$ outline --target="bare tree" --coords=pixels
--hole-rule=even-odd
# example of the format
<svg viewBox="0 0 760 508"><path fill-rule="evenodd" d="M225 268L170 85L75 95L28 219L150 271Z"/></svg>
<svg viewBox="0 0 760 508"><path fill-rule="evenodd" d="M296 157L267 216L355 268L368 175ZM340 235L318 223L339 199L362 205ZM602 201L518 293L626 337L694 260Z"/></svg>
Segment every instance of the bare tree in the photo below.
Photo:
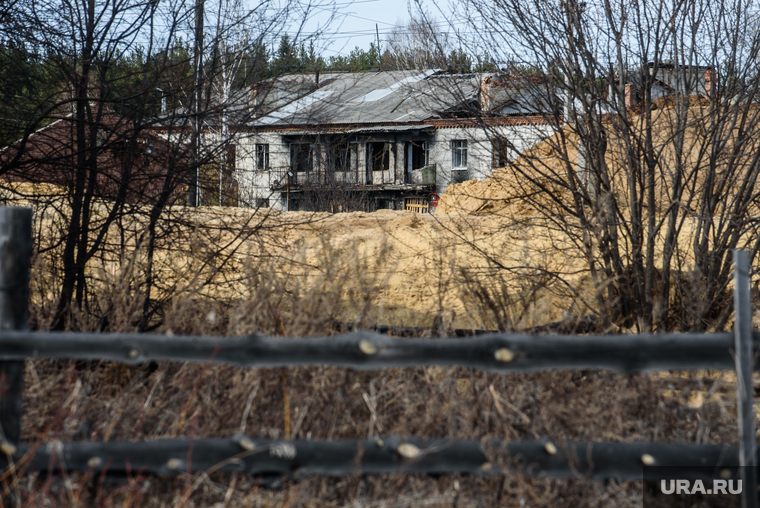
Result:
<svg viewBox="0 0 760 508"><path fill-rule="evenodd" d="M754 3L741 0L654 3L606 0L590 4L567 0L527 3L516 0L476 1L455 7L477 35L466 41L473 52L486 50L513 74L536 69L545 79L535 81L535 96L545 98L544 123L555 131L539 149L530 150L500 172L505 197L529 205L540 214L543 226L559 231L585 265L596 291L596 312L603 323L651 330L724 328L730 318L731 249L748 248L754 259L760 246L757 223L760 111L757 105L758 8ZM496 146L509 146L514 142L484 120Z"/></svg>
<svg viewBox="0 0 760 508"><path fill-rule="evenodd" d="M201 104L197 104L192 55L183 40L193 19L195 3L181 1L168 4L141 0L44 0L9 4L0 21L0 38L35 48L60 81L22 130L22 138L4 149L0 163L0 176L7 181L55 184L61 195L47 201L57 229L46 231L47 241L40 245L41 252L54 256L50 266L61 272L56 305L51 320L53 328L65 328L71 310L99 312L88 298L88 282L92 276L92 262L115 248L128 257L140 246L147 246L147 268L136 288L145 300L139 323L143 330L154 313L152 259L156 242L177 232L170 224L183 216L183 208L173 207L195 182L200 168L225 159L232 133L227 123L232 110L241 125L257 111L230 91L242 54L251 54L248 45L269 38L273 40L287 24L282 12L292 12L293 3L287 1L274 7L269 3L258 4L247 10L224 2L218 11L206 15L221 17L205 46L216 49L215 59L203 69ZM196 158L189 153L191 124L199 116L207 133L210 126L221 126L220 134L203 136L204 145ZM122 230L121 246L113 247L113 227ZM313 5L298 10L308 16ZM125 240L125 231L131 231L132 240Z"/></svg>
<svg viewBox="0 0 760 508"><path fill-rule="evenodd" d="M240 0L219 0L218 4L216 32L217 36L217 41L212 62L212 68L219 68L219 73L212 71L212 75L216 75L216 79L212 83L215 94L219 95L222 104L229 104L233 93L233 86L246 50L250 46L249 41L251 35L246 24L241 22L241 18L245 17L243 6ZM224 176L231 178L231 166L234 166L234 155L228 150L224 150L220 156L218 204L222 205L224 190ZM229 139L230 108L224 108L221 112L219 134L222 139Z"/></svg>
<svg viewBox="0 0 760 508"><path fill-rule="evenodd" d="M408 22L395 25L387 36L387 48L383 57L387 66L388 62L394 69L418 69L441 68L447 67L449 55L454 49L446 32L438 29L438 20L420 15L416 17L412 17Z"/></svg>

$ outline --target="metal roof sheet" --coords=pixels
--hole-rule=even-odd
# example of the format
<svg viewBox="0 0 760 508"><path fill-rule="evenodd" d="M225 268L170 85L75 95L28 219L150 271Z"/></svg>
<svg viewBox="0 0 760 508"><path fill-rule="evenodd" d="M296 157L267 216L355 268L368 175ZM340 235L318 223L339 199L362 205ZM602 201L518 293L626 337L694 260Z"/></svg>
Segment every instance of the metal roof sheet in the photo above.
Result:
<svg viewBox="0 0 760 508"><path fill-rule="evenodd" d="M252 126L327 124L418 122L431 118L440 118L441 112L450 110L477 96L479 88L479 77L474 74L459 75L445 74L435 70L421 71L394 71L334 74L318 88L314 82L313 90L298 98L251 122ZM273 91L279 86L275 81L268 92L279 100L284 96Z"/></svg>
<svg viewBox="0 0 760 508"><path fill-rule="evenodd" d="M377 101L391 94L405 85L417 82L436 72L435 70L428 70L421 74L407 77L393 84L386 88L376 89L362 97L353 100L355 102L370 102Z"/></svg>
<svg viewBox="0 0 760 508"><path fill-rule="evenodd" d="M355 127L351 127L341 128L337 126L324 131L311 129L312 130L291 130L277 131L284 136L306 136L318 134L323 134L327 135L334 134L348 134L379 133L409 132L418 131L434 131L435 127L428 125L423 125L413 124L411 125L382 125Z"/></svg>
<svg viewBox="0 0 760 508"><path fill-rule="evenodd" d="M285 105L279 109L256 121L258 125L269 125L288 118L306 110L315 104L325 100L334 94L334 90L316 90L310 94L295 100Z"/></svg>

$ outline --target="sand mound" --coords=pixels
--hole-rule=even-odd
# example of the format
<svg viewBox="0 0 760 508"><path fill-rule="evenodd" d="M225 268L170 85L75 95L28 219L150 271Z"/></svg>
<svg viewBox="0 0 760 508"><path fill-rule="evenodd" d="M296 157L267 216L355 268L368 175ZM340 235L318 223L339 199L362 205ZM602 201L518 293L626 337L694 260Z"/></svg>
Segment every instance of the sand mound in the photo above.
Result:
<svg viewBox="0 0 760 508"><path fill-rule="evenodd" d="M561 130L525 152L507 167L498 169L482 181L473 180L450 185L441 197L436 213L451 215L484 215L488 214L519 215L531 215L539 208L557 209L557 213L561 213L558 203L573 199L564 182L569 182L569 174L578 174L578 137L568 125ZM688 121L684 129L679 122L683 118L671 97L655 101L652 110L653 143L656 156L656 189L666 207L668 202L666 194L671 184L669 180L673 168L683 166L685 177L696 184L691 192L696 196L704 182L704 168L709 162L711 143L709 132L709 102L699 97L692 97L687 111ZM606 141L605 160L614 194L624 198L618 202L625 207L628 189L629 174L622 163L629 142L633 141L637 148L642 147L645 134L644 115L634 110L629 116L630 136L623 137L611 121L605 124ZM673 141L677 133L682 133L684 141L680 152ZM742 157L750 158L753 150L742 146ZM725 161L717 160L718 172ZM729 134L726 148L730 148L732 141ZM643 149L638 150L643 164Z"/></svg>
<svg viewBox="0 0 760 508"><path fill-rule="evenodd" d="M326 300L328 307L338 309L335 319L353 323L361 315L364 322L406 326L431 326L436 322L456 328L494 328L499 325L473 298L491 291L520 296L530 284L530 273L505 271L498 266L529 266L531 261L545 258L547 230L538 226L529 231L494 217L450 217L399 211L335 213L283 212L237 208L173 206L166 210L153 259L151 300L180 301L183 297L228 302L250 301L268 292L290 295L304 302ZM147 273L146 241L144 236L149 209L138 206L107 232L103 251L87 265L92 293L105 306L134 307L138 313ZM32 274L32 306L56 301L60 268L60 237L66 229L66 189L25 184L6 190L4 197L10 203L35 208L35 229L41 232L40 248L46 253L37 257ZM533 311L519 319L526 326L559 319L572 302L548 291L534 298ZM97 224L109 213L109 202L96 202L92 213ZM565 258L557 270L576 274L578 267ZM277 304L283 320L291 318L285 305ZM115 294L103 293L97 288L112 289ZM323 315L332 310L314 310Z"/></svg>

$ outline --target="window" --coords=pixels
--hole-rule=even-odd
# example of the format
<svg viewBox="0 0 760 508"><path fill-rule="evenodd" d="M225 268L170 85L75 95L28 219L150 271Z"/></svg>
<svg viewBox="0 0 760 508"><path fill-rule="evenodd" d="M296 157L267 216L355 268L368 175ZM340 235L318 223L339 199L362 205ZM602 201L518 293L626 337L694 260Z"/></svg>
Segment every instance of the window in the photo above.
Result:
<svg viewBox="0 0 760 508"><path fill-rule="evenodd" d="M467 140L455 140L451 142L452 154L452 168L459 169L465 169L467 166Z"/></svg>
<svg viewBox="0 0 760 508"><path fill-rule="evenodd" d="M255 200L255 204L256 208L267 208L270 206L269 199L267 198L256 198Z"/></svg>
<svg viewBox="0 0 760 508"><path fill-rule="evenodd" d="M269 144L256 144L254 148L255 150L255 169L258 171L265 171L270 169L269 161Z"/></svg>
<svg viewBox="0 0 760 508"><path fill-rule="evenodd" d="M384 171L390 169L390 144L383 142L373 142L368 143L368 147L370 163L369 165L373 171Z"/></svg>
<svg viewBox="0 0 760 508"><path fill-rule="evenodd" d="M412 170L420 169L428 165L427 154L428 156L427 143L428 142L423 141L419 142L411 142L410 153L411 162Z"/></svg>
<svg viewBox="0 0 760 508"><path fill-rule="evenodd" d="M492 142L493 150L493 167L497 168L501 168L507 165L509 160L508 155L510 154L507 142L504 140L495 140Z"/></svg>
<svg viewBox="0 0 760 508"><path fill-rule="evenodd" d="M348 143L338 143L332 147L331 151L332 165L334 171L341 172L347 172L351 171L351 164L352 160L351 151L352 146Z"/></svg>
<svg viewBox="0 0 760 508"><path fill-rule="evenodd" d="M310 144L304 143L295 143L290 146L291 156L291 169L297 172L310 172L312 169L312 165L311 148Z"/></svg>
<svg viewBox="0 0 760 508"><path fill-rule="evenodd" d="M233 144L227 144L225 150L225 163L228 169L233 171L236 166L236 158L237 146Z"/></svg>

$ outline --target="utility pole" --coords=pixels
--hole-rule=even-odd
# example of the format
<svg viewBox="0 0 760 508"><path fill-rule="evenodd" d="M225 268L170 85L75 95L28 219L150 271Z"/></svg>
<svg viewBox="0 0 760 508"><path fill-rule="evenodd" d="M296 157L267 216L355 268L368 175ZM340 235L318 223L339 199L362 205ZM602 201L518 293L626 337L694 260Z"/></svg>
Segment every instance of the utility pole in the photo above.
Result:
<svg viewBox="0 0 760 508"><path fill-rule="evenodd" d="M565 73L564 80L565 87L564 96L563 123L567 124L571 124L572 107L573 101L572 96L570 90L571 83L571 79L569 75L569 69L567 69ZM566 43L569 55L569 48L570 44L568 40ZM570 62L568 59L568 64Z"/></svg>
<svg viewBox="0 0 760 508"><path fill-rule="evenodd" d="M573 27L573 23L574 11L576 7L574 0L568 0L564 2L564 6L567 26L566 27L565 49L566 49L565 61L564 86L565 84L564 97L563 122L568 125L571 119L573 99L570 90L571 86L571 75L573 67L572 49Z"/></svg>
<svg viewBox="0 0 760 508"><path fill-rule="evenodd" d="M200 105L202 98L202 67L204 16L204 0L196 0L195 7L195 34L194 57L194 86L195 88L192 101L192 112L193 116L192 127L192 165L194 169L194 173L191 177L188 187L188 206L199 206L199 194L201 139Z"/></svg>
<svg viewBox="0 0 760 508"><path fill-rule="evenodd" d="M381 59L380 44L378 24L376 22L376 29L377 47L378 61L378 65L382 70Z"/></svg>
<svg viewBox="0 0 760 508"><path fill-rule="evenodd" d="M564 78L565 89L563 119L565 124L570 124L574 107L574 100L571 88L578 93L577 84L573 84L575 69L574 51L575 47L574 37L576 32L581 35L580 17L585 7L585 2L579 2L575 0L565 0L564 5L567 25L566 32L566 70ZM578 136L576 163L576 173L580 182L585 186L589 194L594 194L594 190L591 186L591 180L587 165L586 154L588 130L584 122L592 119L580 117L576 125L576 132Z"/></svg>

